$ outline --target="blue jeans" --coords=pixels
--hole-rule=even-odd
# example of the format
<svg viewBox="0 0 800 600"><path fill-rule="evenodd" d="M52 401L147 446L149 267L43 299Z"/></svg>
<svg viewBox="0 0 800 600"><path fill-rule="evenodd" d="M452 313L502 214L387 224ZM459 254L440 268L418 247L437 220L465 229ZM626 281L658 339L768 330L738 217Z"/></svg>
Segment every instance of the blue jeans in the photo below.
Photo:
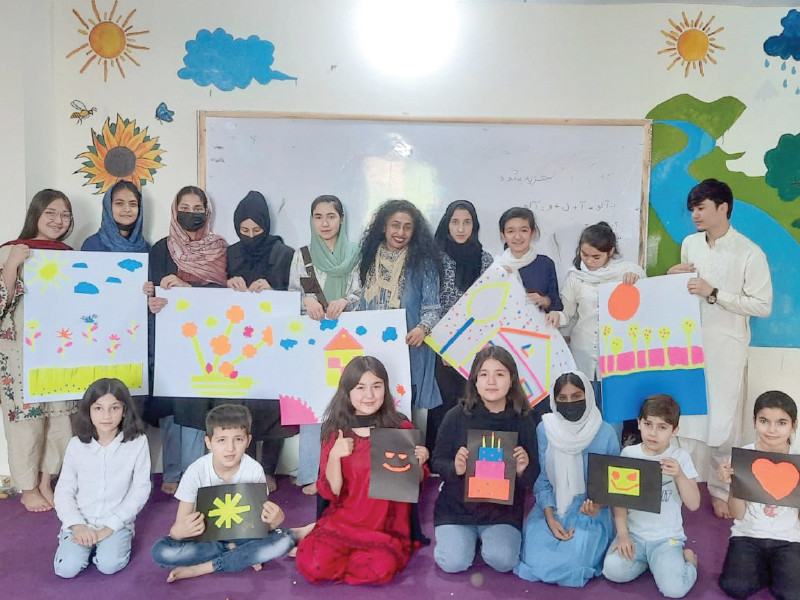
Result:
<svg viewBox="0 0 800 600"><path fill-rule="evenodd" d="M86 547L73 542L73 532L68 529L59 531L59 542L54 559L54 571L60 578L73 578L86 568L93 553L93 561L100 572L110 575L119 571L128 564L130 556L133 531L127 528L123 528L91 547Z"/></svg>
<svg viewBox="0 0 800 600"><path fill-rule="evenodd" d="M319 473L321 445L321 424L304 424L299 427L300 431L299 444L299 462L296 479L297 485L304 486L314 482L318 479Z"/></svg>
<svg viewBox="0 0 800 600"><path fill-rule="evenodd" d="M162 444L163 482L178 482L190 464L205 454L204 432L188 427L183 427L175 423L173 414L159 419L159 426Z"/></svg>
<svg viewBox="0 0 800 600"><path fill-rule="evenodd" d="M213 541L209 542L200 542L188 540L177 541L169 537L165 537L156 542L152 549L152 555L155 562L161 566L168 568L196 565L211 561L214 571L231 572L240 572L251 566L264 563L287 554L295 545L294 535L287 529L279 529L272 530L264 539L232 540L236 545L232 549L227 547L230 542Z"/></svg>
<svg viewBox="0 0 800 600"><path fill-rule="evenodd" d="M507 524L475 526L471 525L448 524L435 527L435 540L434 557L437 564L444 572L453 573L465 571L472 566L476 550L477 540L481 539L481 555L485 563L500 573L511 571L519 562L521 543L521 531Z"/></svg>
<svg viewBox="0 0 800 600"><path fill-rule="evenodd" d="M618 583L624 583L634 580L649 568L662 595L671 598L681 598L687 594L693 586L697 578L697 569L693 564L686 562L683 554L684 542L674 538L670 538L653 541L644 541L632 534L630 536L636 546L633 561L624 558L616 551L607 553L604 561L603 574L606 579ZM612 546L618 541L615 539Z"/></svg>

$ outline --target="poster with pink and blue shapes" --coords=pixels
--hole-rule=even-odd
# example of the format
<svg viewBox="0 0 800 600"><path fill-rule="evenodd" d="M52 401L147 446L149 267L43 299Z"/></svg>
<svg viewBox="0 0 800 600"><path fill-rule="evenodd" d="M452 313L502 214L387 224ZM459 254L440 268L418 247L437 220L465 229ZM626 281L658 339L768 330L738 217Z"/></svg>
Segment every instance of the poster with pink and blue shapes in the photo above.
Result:
<svg viewBox="0 0 800 600"><path fill-rule="evenodd" d="M637 418L641 404L647 396L654 394L669 394L681 405L681 415L707 414L705 374L705 361L701 335L699 297L689 294L687 287L688 280L695 274L676 274L639 280L634 286L621 283L602 284L599 288L599 367L602 377L603 406L604 420L614 422Z"/></svg>

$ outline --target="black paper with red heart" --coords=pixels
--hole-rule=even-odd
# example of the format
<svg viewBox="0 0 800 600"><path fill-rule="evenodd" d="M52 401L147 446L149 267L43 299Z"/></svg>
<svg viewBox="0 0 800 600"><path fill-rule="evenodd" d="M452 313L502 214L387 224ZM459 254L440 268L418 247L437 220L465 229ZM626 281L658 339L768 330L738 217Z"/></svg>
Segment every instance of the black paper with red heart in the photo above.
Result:
<svg viewBox="0 0 800 600"><path fill-rule="evenodd" d="M415 446L421 444L421 432L415 429L373 428L370 432L371 460L369 494L370 498L390 500L413 503L418 502L419 496L421 467L415 456Z"/></svg>
<svg viewBox="0 0 800 600"><path fill-rule="evenodd" d="M771 505L787 506L800 508L800 455L764 452L733 447L731 461L734 472L731 488L731 496L741 499Z"/></svg>

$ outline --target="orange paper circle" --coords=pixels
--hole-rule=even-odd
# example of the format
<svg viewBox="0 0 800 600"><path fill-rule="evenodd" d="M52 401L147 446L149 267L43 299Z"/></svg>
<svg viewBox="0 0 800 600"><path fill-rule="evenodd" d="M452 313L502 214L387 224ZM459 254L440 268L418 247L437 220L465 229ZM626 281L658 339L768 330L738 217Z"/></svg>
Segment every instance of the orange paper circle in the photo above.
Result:
<svg viewBox="0 0 800 600"><path fill-rule="evenodd" d="M636 313L640 305L640 294L637 286L620 283L614 290L610 296L608 302L608 310L611 317L618 321L626 321L632 318Z"/></svg>

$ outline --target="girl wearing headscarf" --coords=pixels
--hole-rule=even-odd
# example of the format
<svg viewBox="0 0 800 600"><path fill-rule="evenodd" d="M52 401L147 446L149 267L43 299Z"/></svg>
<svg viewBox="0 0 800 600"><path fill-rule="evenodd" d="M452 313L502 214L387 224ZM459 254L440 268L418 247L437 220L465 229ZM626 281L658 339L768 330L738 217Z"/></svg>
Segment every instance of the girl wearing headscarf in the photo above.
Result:
<svg viewBox="0 0 800 600"><path fill-rule="evenodd" d="M443 272L439 295L442 315L446 314L476 280L492 263L493 257L483 249L478 237L480 226L474 205L466 200L458 200L449 204L435 232L434 239L441 252ZM433 452L438 429L446 412L458 403L466 388L466 379L441 359L437 359L435 373L443 404L428 411L428 417L426 435L426 446Z"/></svg>
<svg viewBox="0 0 800 600"><path fill-rule="evenodd" d="M520 578L572 587L582 587L588 580L601 574L605 553L614 534L611 510L594 502L587 497L588 453L620 455L619 441L612 427L602 420L589 379L581 371L564 373L555 380L550 396L551 413L545 414L536 430L541 470L534 487L535 505L525 521L521 559L514 571Z"/></svg>
<svg viewBox="0 0 800 600"><path fill-rule="evenodd" d="M73 250L63 241L73 229L72 209L69 199L61 191L46 189L35 194L29 206L19 239L7 242L0 249L0 383L0 404L8 450L8 462L14 484L22 490L21 502L29 512L41 512L53 509L52 476L59 473L66 448L72 433L70 418L76 407L75 401L63 401L40 403L28 403L23 393L24 287L22 277L23 263L29 257L31 249L46 250Z"/></svg>
<svg viewBox="0 0 800 600"><path fill-rule="evenodd" d="M270 235L271 220L267 203L263 195L256 191L250 191L239 203L234 212L234 226L240 241L230 246L227 255L227 287L239 291L259 292L272 289L285 291L288 285L290 264L294 250L287 246L279 236ZM284 438L297 434L297 427L282 427L280 423L280 409L277 400L244 400L244 404L249 408L253 419L253 441L247 450L255 459L257 441L263 441L261 462L266 474L269 490L274 491L277 487L275 472Z"/></svg>
<svg viewBox="0 0 800 600"><path fill-rule="evenodd" d="M186 186L179 191L172 205L169 235L156 243L149 253L149 280L144 287L150 310L154 315L167 304L167 299L154 296L155 284L166 290L175 287L220 287L226 284L226 267L227 244L224 238L210 232L211 206L204 191L196 186ZM163 466L164 470L162 490L166 493L174 493L184 470L205 452L204 435L204 419L208 404L199 399L171 398L154 398L145 411L149 421L157 420L161 430ZM154 335L149 337L151 367L149 373L153 374L154 346Z"/></svg>
<svg viewBox="0 0 800 600"><path fill-rule="evenodd" d="M314 320L335 319L344 311L357 309L360 298L360 287L357 270L360 253L359 245L348 240L345 216L342 204L338 197L331 195L321 195L311 203L311 240L309 245L295 251L290 270L289 290L302 292L302 311ZM303 492L310 495L316 493L316 481L318 476L321 444L321 425L300 425L300 460L295 484L303 486Z"/></svg>
<svg viewBox="0 0 800 600"><path fill-rule="evenodd" d="M105 193L102 203L102 216L100 228L98 232L87 238L81 247L81 251L130 252L146 252L150 251L150 245L143 236L143 217L142 196L138 187L130 181L120 180Z"/></svg>

